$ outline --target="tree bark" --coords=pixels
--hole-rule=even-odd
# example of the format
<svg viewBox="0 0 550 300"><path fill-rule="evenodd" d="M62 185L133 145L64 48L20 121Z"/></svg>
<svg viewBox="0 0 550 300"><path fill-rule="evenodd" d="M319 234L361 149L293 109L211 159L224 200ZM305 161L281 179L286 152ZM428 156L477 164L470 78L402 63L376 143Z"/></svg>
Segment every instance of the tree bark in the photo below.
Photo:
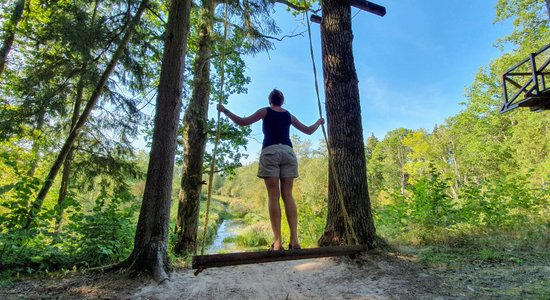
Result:
<svg viewBox="0 0 550 300"><path fill-rule="evenodd" d="M63 215L63 205L65 201L67 195L68 189L70 182L70 177L73 159L74 157L74 148L75 147L71 146L68 153L63 165L62 179L57 203L58 209L56 217L55 232L58 233L61 228L62 219ZM80 77L77 88L77 93L74 106L73 113L71 120L71 130L75 125L79 118L81 105L83 97L83 92L84 86L83 79L84 78Z"/></svg>
<svg viewBox="0 0 550 300"><path fill-rule="evenodd" d="M323 70L325 82L325 95L328 130L328 140L331 151L330 162L334 165L335 173L329 168L329 190L327 222L323 236L317 241L321 246L346 244L344 219L336 188L335 180L339 181L344 198L344 202L359 243L371 247L375 247L375 228L370 205L366 175L366 166L357 75L355 68L352 48L351 9L349 5L337 0L323 0L322 4L323 16L321 25Z"/></svg>
<svg viewBox="0 0 550 300"><path fill-rule="evenodd" d="M6 34L1 48L0 49L0 76L4 70L7 63L7 57L12 48L13 43L15 38L16 30L18 24L22 17L24 9L25 0L17 0L14 6L14 9L10 19L5 25L5 30Z"/></svg>
<svg viewBox="0 0 550 300"><path fill-rule="evenodd" d="M177 133L180 112L183 81L184 63L187 47L187 36L189 29L189 18L191 6L191 0L173 0L170 5L169 16L164 39L164 50L157 99L151 150L146 182L135 238L133 251L125 263L130 265L133 271L151 271L155 280L161 282L168 278L168 246L171 197Z"/></svg>
<svg viewBox="0 0 550 300"><path fill-rule="evenodd" d="M203 164L208 128L207 121L210 92L210 61L213 40L212 36L214 19L215 0L204 0L199 19L201 23L199 27L199 44L194 63L194 75L192 96L185 113L183 128L183 168L177 218L175 231L178 237L174 250L178 254L195 251L197 238L200 206L200 198L203 182L202 178L203 172Z"/></svg>
<svg viewBox="0 0 550 300"><path fill-rule="evenodd" d="M143 0L131 21L126 26L124 36L113 55L101 77L76 124L71 130L47 176L42 187L28 212L26 223L24 228L29 228L34 220L35 216L42 207L44 200L56 177L69 151L75 142L76 138L87 121L100 96L107 81L124 52L126 47L135 28L139 22L143 13L147 6L148 0Z"/></svg>

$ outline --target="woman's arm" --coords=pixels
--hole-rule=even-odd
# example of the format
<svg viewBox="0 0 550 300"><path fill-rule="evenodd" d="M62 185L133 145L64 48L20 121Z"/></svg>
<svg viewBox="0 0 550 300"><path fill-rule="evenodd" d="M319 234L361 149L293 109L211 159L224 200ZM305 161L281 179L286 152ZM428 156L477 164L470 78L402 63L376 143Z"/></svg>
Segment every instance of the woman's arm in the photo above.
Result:
<svg viewBox="0 0 550 300"><path fill-rule="evenodd" d="M302 123L296 118L292 115L291 118L291 124L296 128L302 132L309 135L313 134L318 128L321 125L325 123L324 119L322 118L318 119L315 123L310 126L307 126Z"/></svg>
<svg viewBox="0 0 550 300"><path fill-rule="evenodd" d="M240 126L246 126L254 123L264 118L266 114L266 109L262 108L257 111L253 114L247 117L240 117L231 112L222 105L220 104L219 103L217 107L218 111L222 112L228 117L235 123Z"/></svg>

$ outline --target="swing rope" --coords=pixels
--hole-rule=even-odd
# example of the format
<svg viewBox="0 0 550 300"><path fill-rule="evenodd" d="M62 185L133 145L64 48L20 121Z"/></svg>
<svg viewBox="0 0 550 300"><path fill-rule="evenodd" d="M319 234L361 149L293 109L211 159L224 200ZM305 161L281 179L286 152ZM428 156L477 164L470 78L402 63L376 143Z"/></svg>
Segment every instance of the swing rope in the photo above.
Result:
<svg viewBox="0 0 550 300"><path fill-rule="evenodd" d="M332 157L332 153L327 136L324 124L321 125L321 126L329 157L329 164L333 175L338 197L341 208L342 215L344 220L345 233L346 239L348 244L359 244L359 240L357 236L353 227L353 224L350 218L344 202L344 198L339 178L338 178ZM322 119L322 107L319 90L317 77L317 73L312 43L311 31L309 17L307 10L304 11L307 24L309 42L310 54L312 62L315 86L319 115Z"/></svg>
<svg viewBox="0 0 550 300"><path fill-rule="evenodd" d="M204 226L203 228L201 250L201 255L203 255L205 250L207 228L209 220L209 213L211 201L213 181L214 174L215 170L215 166L216 154L221 134L221 112L217 110L217 128L216 133L210 166L208 185L207 201L206 205ZM222 47L221 54L221 78L220 83L218 104L222 104L223 96L223 92L225 77L225 66L226 46L228 21L228 4L226 0L225 4L224 21L224 30Z"/></svg>

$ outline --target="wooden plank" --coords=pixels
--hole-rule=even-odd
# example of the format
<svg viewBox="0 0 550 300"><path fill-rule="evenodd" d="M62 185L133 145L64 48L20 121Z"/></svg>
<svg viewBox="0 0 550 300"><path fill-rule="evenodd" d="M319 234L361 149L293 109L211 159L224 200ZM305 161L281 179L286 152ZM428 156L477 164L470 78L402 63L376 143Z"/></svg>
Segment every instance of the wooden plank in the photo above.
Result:
<svg viewBox="0 0 550 300"><path fill-rule="evenodd" d="M343 2L350 5L360 9L363 10L367 11L380 16L384 16L386 13L386 8L382 6L368 1L362 0L340 0ZM314 14L310 16L310 21L314 23L321 24L322 19L321 16L319 16Z"/></svg>
<svg viewBox="0 0 550 300"><path fill-rule="evenodd" d="M314 14L310 16L310 21L314 23L321 24L322 19L321 16L315 15Z"/></svg>
<svg viewBox="0 0 550 300"><path fill-rule="evenodd" d="M200 270L212 267L219 267L235 265L263 263L270 262L293 260L338 256L349 256L356 255L367 250L367 245L352 245L350 246L337 246L314 248L298 249L279 251L239 252L241 253L218 254L194 256L192 262L192 268Z"/></svg>
<svg viewBox="0 0 550 300"><path fill-rule="evenodd" d="M342 1L351 5L359 9L364 10L377 15L380 16L384 16L386 13L386 8L382 6L368 1L362 0L342 0Z"/></svg>
<svg viewBox="0 0 550 300"><path fill-rule="evenodd" d="M530 107L532 111L533 110L547 110L550 105L550 96L538 96L535 95L527 97L525 99L519 102L518 101L518 106L521 107Z"/></svg>

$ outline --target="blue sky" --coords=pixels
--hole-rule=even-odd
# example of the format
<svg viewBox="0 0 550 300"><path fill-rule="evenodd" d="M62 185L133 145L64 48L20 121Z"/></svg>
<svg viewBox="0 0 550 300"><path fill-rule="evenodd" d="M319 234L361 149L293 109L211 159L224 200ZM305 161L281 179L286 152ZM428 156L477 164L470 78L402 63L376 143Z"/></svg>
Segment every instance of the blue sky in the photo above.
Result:
<svg viewBox="0 0 550 300"><path fill-rule="evenodd" d="M365 140L372 133L381 140L388 131L401 127L412 129L426 128L429 132L436 124L442 124L445 119L458 113L461 109L460 102L464 102L465 88L471 85L477 70L503 54L493 46L496 40L510 33L512 29L510 22L493 24L496 1L478 0L405 0L396 1L380 0L374 2L386 7L387 15L381 17L353 8L354 55L359 84L364 135ZM313 74L307 34L302 37L288 38L276 43L276 50L246 58L247 72L251 79L247 94L231 95L227 107L239 116L249 115L261 107L268 106L267 95L275 87L284 92L286 98L284 107L305 124L312 124L318 117ZM299 33L307 28L301 16L295 17L281 4L276 4L274 18L282 31L281 36ZM312 24L313 45L322 101L324 101L319 24ZM250 156L247 161L255 161L261 148L262 133L260 122L251 126L254 137L250 138L247 152ZM313 136L306 136L293 129L291 133L299 133L302 138L308 138L316 143L323 137L319 129Z"/></svg>

